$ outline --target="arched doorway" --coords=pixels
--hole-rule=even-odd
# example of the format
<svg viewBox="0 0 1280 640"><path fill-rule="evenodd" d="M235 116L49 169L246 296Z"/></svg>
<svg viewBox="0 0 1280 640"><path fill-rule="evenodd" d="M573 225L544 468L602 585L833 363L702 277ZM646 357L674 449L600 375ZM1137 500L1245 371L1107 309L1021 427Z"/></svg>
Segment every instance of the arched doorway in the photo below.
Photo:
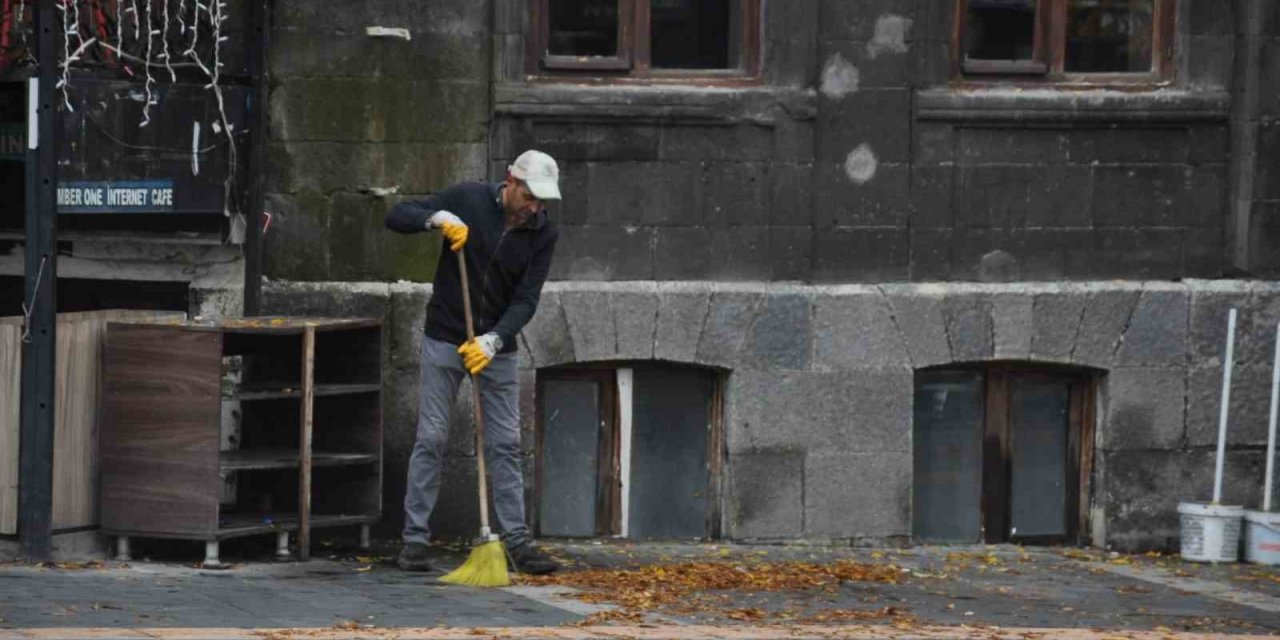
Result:
<svg viewBox="0 0 1280 640"><path fill-rule="evenodd" d="M534 520L538 535L561 537L623 537L639 539L719 538L719 488L723 456L721 418L721 374L712 369L663 363L642 362L547 368L537 372L536 470Z"/></svg>
<svg viewBox="0 0 1280 640"><path fill-rule="evenodd" d="M930 542L973 542L1080 543L1087 534L1089 478L1092 467L1096 373L1086 369L1058 367L1040 367L1020 362L924 369L916 372L913 417L913 476L912 525L915 539Z"/></svg>

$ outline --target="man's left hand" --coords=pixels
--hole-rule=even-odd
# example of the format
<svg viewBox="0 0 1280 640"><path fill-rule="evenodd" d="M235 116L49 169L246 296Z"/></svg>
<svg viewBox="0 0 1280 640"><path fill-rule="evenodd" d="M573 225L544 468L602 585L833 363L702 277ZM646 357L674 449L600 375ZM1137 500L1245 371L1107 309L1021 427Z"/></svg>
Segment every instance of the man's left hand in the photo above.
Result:
<svg viewBox="0 0 1280 640"><path fill-rule="evenodd" d="M478 374L488 365L503 345L501 338L495 333L491 332L467 341L458 348L458 353L462 356L464 367L473 375Z"/></svg>

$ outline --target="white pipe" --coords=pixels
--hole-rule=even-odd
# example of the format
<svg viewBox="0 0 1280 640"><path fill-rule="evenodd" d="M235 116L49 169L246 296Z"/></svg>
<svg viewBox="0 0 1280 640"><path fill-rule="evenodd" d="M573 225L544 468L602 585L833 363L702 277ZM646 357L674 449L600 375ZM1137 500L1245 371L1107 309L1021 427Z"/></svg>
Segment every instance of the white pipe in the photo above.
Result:
<svg viewBox="0 0 1280 640"><path fill-rule="evenodd" d="M1234 343L1237 320L1237 309L1231 308L1229 315L1229 322L1226 352L1223 374L1219 428L1217 446L1213 497L1212 504L1219 504L1221 499L1227 425L1230 396L1230 387L1233 362Z"/></svg>
<svg viewBox="0 0 1280 640"><path fill-rule="evenodd" d="M1264 485L1263 511L1267 512L1271 511L1272 490L1274 470L1278 410L1280 410L1280 324L1277 324L1277 331L1273 371L1269 426Z"/></svg>
<svg viewBox="0 0 1280 640"><path fill-rule="evenodd" d="M621 520L620 535L624 538L629 536L629 514L632 440L633 392L634 377L632 368L618 369L616 374L620 420L620 467L619 471L621 486Z"/></svg>

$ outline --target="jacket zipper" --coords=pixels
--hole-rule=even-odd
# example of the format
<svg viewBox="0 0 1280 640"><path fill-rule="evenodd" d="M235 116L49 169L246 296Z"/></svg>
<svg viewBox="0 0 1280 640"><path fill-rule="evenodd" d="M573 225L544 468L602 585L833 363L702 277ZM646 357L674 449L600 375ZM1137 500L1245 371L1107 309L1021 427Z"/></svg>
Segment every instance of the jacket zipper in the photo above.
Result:
<svg viewBox="0 0 1280 640"><path fill-rule="evenodd" d="M487 284L490 273L494 262L510 230L504 228L499 240L490 256L482 277L480 296L489 310L496 311L488 299L487 294L488 289Z"/></svg>

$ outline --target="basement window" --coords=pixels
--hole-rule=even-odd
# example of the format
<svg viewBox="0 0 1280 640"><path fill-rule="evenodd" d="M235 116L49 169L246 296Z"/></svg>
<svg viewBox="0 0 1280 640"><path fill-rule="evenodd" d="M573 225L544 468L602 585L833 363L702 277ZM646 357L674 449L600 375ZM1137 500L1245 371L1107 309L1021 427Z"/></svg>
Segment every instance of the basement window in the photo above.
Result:
<svg viewBox="0 0 1280 640"><path fill-rule="evenodd" d="M959 25L955 46L958 78L973 80L1015 78L1027 81L1098 83L1149 83L1168 80L1172 73L1175 0L957 0Z"/></svg>
<svg viewBox="0 0 1280 640"><path fill-rule="evenodd" d="M997 365L982 368L925 370L916 373L913 426L913 534L919 541L966 543L1077 543L1083 541L1092 453L1093 378L1078 371L1042 370L1023 366Z"/></svg>
<svg viewBox="0 0 1280 640"><path fill-rule="evenodd" d="M537 384L535 524L538 535L560 537L620 537L636 539L712 539L718 537L718 481L721 467L720 384L716 373L700 368L641 364L636 366L539 370Z"/></svg>
<svg viewBox="0 0 1280 640"><path fill-rule="evenodd" d="M535 75L568 76L594 75L609 78L730 78L758 75L760 0L531 0L533 32L529 39L528 72Z"/></svg>

